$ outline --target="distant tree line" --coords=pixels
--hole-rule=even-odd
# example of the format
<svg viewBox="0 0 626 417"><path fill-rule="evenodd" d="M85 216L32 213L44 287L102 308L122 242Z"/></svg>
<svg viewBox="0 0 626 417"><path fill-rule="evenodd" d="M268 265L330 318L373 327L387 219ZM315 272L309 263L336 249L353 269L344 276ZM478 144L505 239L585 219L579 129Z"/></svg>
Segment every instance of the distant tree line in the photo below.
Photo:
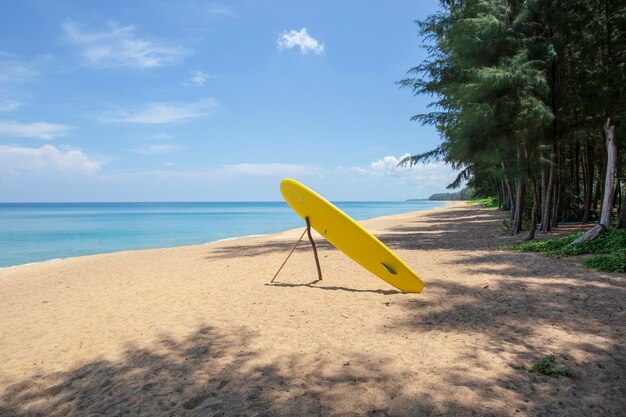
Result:
<svg viewBox="0 0 626 417"><path fill-rule="evenodd" d="M449 188L456 188L465 181L479 196L497 198L501 208L512 211L512 234L520 233L523 223L532 239L536 229L547 231L564 221L590 221L600 218L600 213L618 209L620 227L626 226L626 207L624 146L615 140L624 136L626 71L626 0L442 0L441 11L418 22L420 34L425 40L429 58L409 71L411 77L398 82L416 94L427 94L433 96L432 113L414 115L413 120L435 126L441 137L441 144L431 151L405 158L400 164L409 165L434 159L444 161L461 172Z"/></svg>
<svg viewBox="0 0 626 417"><path fill-rule="evenodd" d="M441 193L437 193L430 196L428 200L436 201L440 201L463 200L468 200L472 198L473 192L467 186L461 190L457 192Z"/></svg>

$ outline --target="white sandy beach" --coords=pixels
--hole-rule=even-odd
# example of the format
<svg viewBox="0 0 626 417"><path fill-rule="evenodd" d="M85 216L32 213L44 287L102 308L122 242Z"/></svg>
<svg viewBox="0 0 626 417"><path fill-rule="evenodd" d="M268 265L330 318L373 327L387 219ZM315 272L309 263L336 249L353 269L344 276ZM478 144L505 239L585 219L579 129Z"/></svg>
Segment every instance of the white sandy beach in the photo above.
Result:
<svg viewBox="0 0 626 417"><path fill-rule="evenodd" d="M212 416L435 416L624 416L626 408L624 276L584 269L576 259L548 259L539 254L497 251L493 249L514 239L501 233L502 213L458 205L439 209L373 219L363 223L422 277L426 284L423 294L401 294L317 238L324 280L315 284L316 271L309 245L303 241L273 285L268 283L302 230L198 246L97 255L0 270L0 416ZM531 364L550 354L556 354L555 366L572 370L573 378L553 378L527 372Z"/></svg>

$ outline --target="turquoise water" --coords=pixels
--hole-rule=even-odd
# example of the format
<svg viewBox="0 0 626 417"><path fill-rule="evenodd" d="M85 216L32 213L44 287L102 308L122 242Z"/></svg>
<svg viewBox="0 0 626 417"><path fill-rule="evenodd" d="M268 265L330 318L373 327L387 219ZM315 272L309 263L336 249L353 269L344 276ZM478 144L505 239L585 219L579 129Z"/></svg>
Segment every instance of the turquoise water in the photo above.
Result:
<svg viewBox="0 0 626 417"><path fill-rule="evenodd" d="M55 259L136 249L171 247L206 243L228 238L272 233L301 226L304 222L283 202L212 202L208 203L12 203L0 204L0 268ZM441 206L442 202L420 201L404 202L336 202L337 206L349 215L358 220L387 215L428 209Z"/></svg>

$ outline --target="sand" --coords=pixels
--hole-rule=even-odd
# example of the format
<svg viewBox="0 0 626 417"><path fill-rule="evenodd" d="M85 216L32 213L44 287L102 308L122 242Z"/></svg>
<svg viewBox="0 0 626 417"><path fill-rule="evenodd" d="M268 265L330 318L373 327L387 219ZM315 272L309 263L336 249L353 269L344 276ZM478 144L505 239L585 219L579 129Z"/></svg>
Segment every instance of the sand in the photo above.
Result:
<svg viewBox="0 0 626 417"><path fill-rule="evenodd" d="M316 268L307 242L294 253L274 285L268 283L302 229L272 235L183 248L121 252L32 265L0 271L0 416L10 416L366 416L626 416L625 303L624 275L593 272L580 266L580 259L548 259L539 254L498 251L493 248L515 240L501 232L502 213L461 205L375 219L363 223L402 257L427 283L423 294L402 294L358 266L327 244L319 243L324 280L315 284ZM574 377L553 378L528 372L530 365L550 354L556 355L555 367L569 369Z"/></svg>

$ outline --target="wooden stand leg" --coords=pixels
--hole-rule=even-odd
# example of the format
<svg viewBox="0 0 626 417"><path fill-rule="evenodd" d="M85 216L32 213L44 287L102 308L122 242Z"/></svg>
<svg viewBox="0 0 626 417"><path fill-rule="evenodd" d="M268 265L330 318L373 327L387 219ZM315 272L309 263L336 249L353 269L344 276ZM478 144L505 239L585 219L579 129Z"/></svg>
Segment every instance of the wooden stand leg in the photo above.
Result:
<svg viewBox="0 0 626 417"><path fill-rule="evenodd" d="M319 261L315 242L314 241L311 232L310 222L308 217L306 217L307 228L306 230L310 241L312 245L313 250L316 263L317 270L318 276L318 280L320 281L322 280L322 276L321 269Z"/></svg>
<svg viewBox="0 0 626 417"><path fill-rule="evenodd" d="M316 245L313 239L311 232L310 220L306 216L306 222L307 226L300 237L293 246L291 250L284 261L279 268L270 282L273 283L275 279L283 268L284 266L303 238L305 233L307 233L313 249L317 270L318 276L318 280L321 281L322 277L321 269L317 252Z"/></svg>
<svg viewBox="0 0 626 417"><path fill-rule="evenodd" d="M284 261L275 274L271 281L272 284L286 263L304 236L308 229L305 229L300 237L296 242L289 253Z"/></svg>

